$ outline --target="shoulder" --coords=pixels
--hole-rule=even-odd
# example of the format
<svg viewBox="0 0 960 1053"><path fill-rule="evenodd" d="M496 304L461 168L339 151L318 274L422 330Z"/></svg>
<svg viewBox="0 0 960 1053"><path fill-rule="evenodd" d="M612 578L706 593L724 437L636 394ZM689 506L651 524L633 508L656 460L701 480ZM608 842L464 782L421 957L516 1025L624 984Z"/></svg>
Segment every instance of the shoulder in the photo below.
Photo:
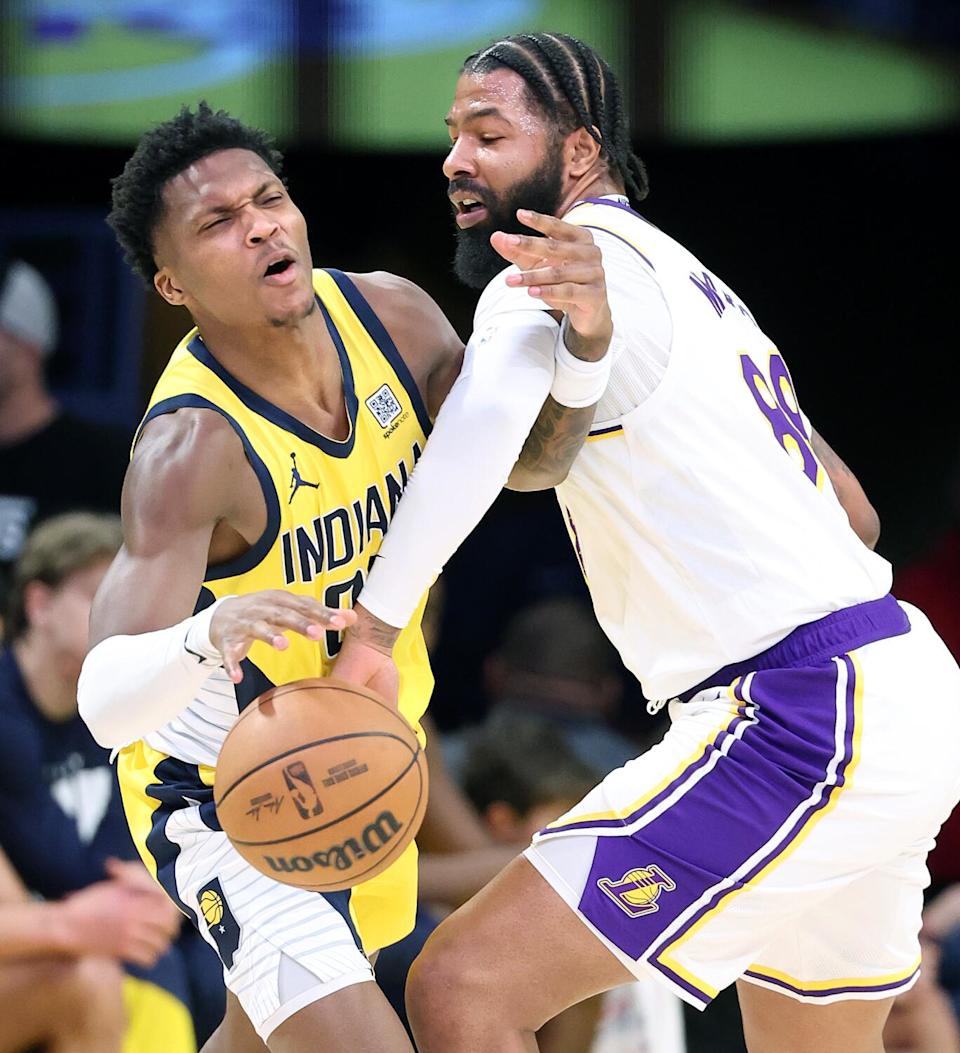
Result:
<svg viewBox="0 0 960 1053"><path fill-rule="evenodd" d="M398 344L397 338L418 333L422 336L426 326L426 332L432 332L439 343L462 344L452 326L437 303L420 287L406 278L384 271L348 275L363 295Z"/></svg>
<svg viewBox="0 0 960 1053"><path fill-rule="evenodd" d="M150 522L161 531L166 525L194 523L198 526L224 517L232 507L240 473L247 462L241 439L227 419L214 409L190 407L160 414L146 423L139 434L123 490L123 515L125 523Z"/></svg>
<svg viewBox="0 0 960 1053"><path fill-rule="evenodd" d="M437 303L421 288L409 280L388 272L379 271L349 275L387 330L415 380L433 417L460 368L463 354L463 342Z"/></svg>

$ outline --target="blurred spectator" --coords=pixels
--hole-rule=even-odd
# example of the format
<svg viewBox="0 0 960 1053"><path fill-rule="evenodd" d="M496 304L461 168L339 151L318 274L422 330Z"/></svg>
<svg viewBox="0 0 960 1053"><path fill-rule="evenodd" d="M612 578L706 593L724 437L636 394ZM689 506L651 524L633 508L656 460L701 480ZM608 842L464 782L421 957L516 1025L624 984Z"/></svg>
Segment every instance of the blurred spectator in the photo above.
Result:
<svg viewBox="0 0 960 1053"><path fill-rule="evenodd" d="M32 533L13 571L5 630L7 649L0 654L0 844L28 889L50 900L75 893L68 903L89 894L92 905L120 911L126 896L136 895L140 914L165 930L180 932L177 942L157 960L128 955L124 995L129 1021L124 1048L129 1053L190 1053L197 1048L189 1007L194 1000L200 1010L201 1030L213 1030L223 1013L222 969L214 953L181 922L179 913L141 864L127 830L118 788L107 752L96 744L77 713L76 685L87 644L88 613L96 590L122 540L118 517L80 512L49 519ZM191 999L191 980L203 993Z"/></svg>
<svg viewBox="0 0 960 1053"><path fill-rule="evenodd" d="M567 598L543 600L520 612L511 622L498 649L485 663L485 675L492 704L483 726L493 729L518 715L535 715L556 729L580 760L601 777L641 753L642 748L613 729L609 722L616 711L624 687L617 657L586 603ZM444 753L453 775L459 776L473 730L468 728L444 736Z"/></svg>
<svg viewBox="0 0 960 1053"><path fill-rule="evenodd" d="M465 791L496 841L527 844L534 833L571 808L597 783L599 776L574 753L561 729L555 723L535 716L500 716L474 733L464 762L463 779ZM655 981L628 984L574 1006L545 1025L536 1036L542 1053L684 1053L682 1002Z"/></svg>
<svg viewBox="0 0 960 1053"><path fill-rule="evenodd" d="M883 1033L884 1048L889 1053L960 1053L960 1031L951 1001L939 981L939 969L940 953L937 943L928 939L921 939L923 969L915 987L896 998Z"/></svg>
<svg viewBox="0 0 960 1053"><path fill-rule="evenodd" d="M150 965L169 944L173 927L148 909L148 897L132 888L114 888L110 882L100 882L57 903L33 902L4 855L0 850L0 1006L0 1053L18 1053L42 1043L47 1053L114 1053L122 1048L127 1022L120 959Z"/></svg>
<svg viewBox="0 0 960 1053"><path fill-rule="evenodd" d="M118 512L122 482L128 458L131 436L123 429L87 422L63 410L46 386L44 364L58 342L58 312L53 293L39 272L24 261L14 260L0 267L0 598L2 602L3 579L22 548L31 526L51 515L75 509Z"/></svg>

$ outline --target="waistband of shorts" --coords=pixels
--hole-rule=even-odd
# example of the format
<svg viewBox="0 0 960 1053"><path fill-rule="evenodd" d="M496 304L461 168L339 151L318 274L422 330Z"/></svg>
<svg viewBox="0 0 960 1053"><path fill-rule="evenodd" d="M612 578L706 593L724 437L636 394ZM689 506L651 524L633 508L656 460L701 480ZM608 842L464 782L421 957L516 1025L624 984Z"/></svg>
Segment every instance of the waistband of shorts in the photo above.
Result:
<svg viewBox="0 0 960 1053"><path fill-rule="evenodd" d="M836 611L816 621L799 626L782 640L754 657L725 666L694 687L676 696L682 702L686 702L708 688L728 685L749 673L778 668L788 668L819 663L877 641L905 634L911 629L908 617L891 593L879 598Z"/></svg>

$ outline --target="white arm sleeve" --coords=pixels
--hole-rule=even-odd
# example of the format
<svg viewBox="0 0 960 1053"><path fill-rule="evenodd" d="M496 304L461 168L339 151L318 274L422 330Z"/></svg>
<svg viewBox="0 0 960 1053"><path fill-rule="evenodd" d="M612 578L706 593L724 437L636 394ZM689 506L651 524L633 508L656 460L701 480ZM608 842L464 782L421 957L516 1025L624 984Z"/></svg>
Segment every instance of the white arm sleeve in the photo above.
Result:
<svg viewBox="0 0 960 1053"><path fill-rule="evenodd" d="M221 657L209 639L210 621L224 597L197 614L171 627L136 635L117 635L103 640L90 651L83 664L78 685L79 712L97 742L105 748L123 747L162 727L185 709L214 668L221 665Z"/></svg>
<svg viewBox="0 0 960 1053"><path fill-rule="evenodd" d="M522 289L518 290L526 300L504 295L501 288L493 305L485 292L478 306L474 333L466 348L462 372L444 402L423 455L411 477L359 600L374 616L398 628L406 626L423 595L455 551L482 518L504 486L550 390L554 374L558 323ZM518 303L517 310L497 311L506 302Z"/></svg>

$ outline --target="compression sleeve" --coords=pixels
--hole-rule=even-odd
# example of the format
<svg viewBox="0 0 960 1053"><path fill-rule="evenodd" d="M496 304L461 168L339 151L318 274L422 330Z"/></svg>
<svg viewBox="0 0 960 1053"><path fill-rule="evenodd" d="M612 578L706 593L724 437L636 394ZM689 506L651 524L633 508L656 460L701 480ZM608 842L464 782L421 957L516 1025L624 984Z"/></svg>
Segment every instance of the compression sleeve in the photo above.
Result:
<svg viewBox="0 0 960 1053"><path fill-rule="evenodd" d="M538 309L526 309L521 299L521 309L489 314L478 307L475 331L466 348L462 372L444 402L424 452L408 484L359 600L375 616L397 628L407 625L419 601L448 560L493 503L509 476L553 383L558 323L537 304Z"/></svg>
<svg viewBox="0 0 960 1053"><path fill-rule="evenodd" d="M136 635L116 635L103 640L90 651L83 664L78 685L79 712L97 742L106 748L120 748L141 738L172 720L188 706L213 669L221 665L221 657L210 641L209 630L213 614L225 597L197 614L171 627Z"/></svg>

